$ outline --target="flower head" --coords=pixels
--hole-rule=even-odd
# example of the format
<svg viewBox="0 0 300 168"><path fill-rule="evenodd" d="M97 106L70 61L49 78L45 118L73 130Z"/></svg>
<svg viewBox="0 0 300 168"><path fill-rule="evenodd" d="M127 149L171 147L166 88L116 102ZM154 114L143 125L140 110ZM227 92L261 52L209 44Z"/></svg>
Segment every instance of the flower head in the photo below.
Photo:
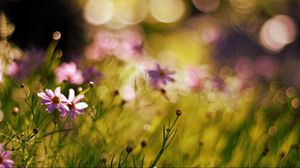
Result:
<svg viewBox="0 0 300 168"><path fill-rule="evenodd" d="M185 80L184 80L187 87L194 91L198 91L202 89L203 89L204 85L204 81L207 76L207 72L204 69L196 67L189 67L185 70L184 77L185 75Z"/></svg>
<svg viewBox="0 0 300 168"><path fill-rule="evenodd" d="M34 48L30 48L30 49L25 50L25 52L22 59L16 59L10 62L9 63L6 68L6 74L11 77L17 80L25 80L32 72L41 68L41 65L43 65L44 57L44 51L41 49Z"/></svg>
<svg viewBox="0 0 300 168"><path fill-rule="evenodd" d="M75 118L76 114L80 115L82 114L84 109L88 107L87 103L83 102L79 102L84 98L84 95L79 95L75 97L75 91L73 89L69 89L69 94L68 99L70 103L68 106L69 108L70 117L73 119Z"/></svg>
<svg viewBox="0 0 300 168"><path fill-rule="evenodd" d="M156 69L152 70L148 70L148 72L147 72L150 78L151 85L156 88L159 88L165 85L169 82L175 82L175 80L171 75L175 73L175 72L165 68L161 68L159 64L156 64Z"/></svg>
<svg viewBox="0 0 300 168"><path fill-rule="evenodd" d="M3 148L3 144L0 144L0 167L3 168L12 168L14 164L14 160L13 162L10 158L12 153L11 151L5 151Z"/></svg>
<svg viewBox="0 0 300 168"><path fill-rule="evenodd" d="M48 89L45 90L45 92L39 92L38 95L42 100L42 104L46 105L47 107L47 111L51 113L52 112L56 109L60 111L61 112L61 116L65 116L69 110L69 108L68 106L70 103L66 97L62 94L61 93L61 88L59 87L57 87L54 92L52 90Z"/></svg>
<svg viewBox="0 0 300 168"><path fill-rule="evenodd" d="M93 82L97 83L101 80L103 76L101 72L96 69L96 67L90 67L86 69L83 74L84 74L85 82L89 83L89 82L93 81Z"/></svg>
<svg viewBox="0 0 300 168"><path fill-rule="evenodd" d="M119 40L117 36L113 33L108 31L101 31L96 34L95 41L89 46L87 48L85 52L86 57L90 59L99 60L101 60L105 58L106 56L115 54L115 50L119 44Z"/></svg>
<svg viewBox="0 0 300 168"><path fill-rule="evenodd" d="M120 59L124 61L128 61L135 60L142 58L145 54L145 50L143 37L142 36L139 32L131 30L127 30L127 31L122 32L120 36L121 36L120 44L118 49L118 53L116 56Z"/></svg>
<svg viewBox="0 0 300 168"><path fill-rule="evenodd" d="M75 63L73 62L69 62L71 63L64 63L55 70L56 78L57 82L60 83L64 81L66 81L72 84L82 84L84 80L81 70L77 69L77 67Z"/></svg>

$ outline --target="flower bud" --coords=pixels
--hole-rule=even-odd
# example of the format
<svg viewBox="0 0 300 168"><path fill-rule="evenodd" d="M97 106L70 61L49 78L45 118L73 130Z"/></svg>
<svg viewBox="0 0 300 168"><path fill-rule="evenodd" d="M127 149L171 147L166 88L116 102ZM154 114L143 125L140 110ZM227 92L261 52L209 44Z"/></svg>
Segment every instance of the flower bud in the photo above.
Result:
<svg viewBox="0 0 300 168"><path fill-rule="evenodd" d="M129 153L131 153L133 151L133 147L129 146L126 147L126 152Z"/></svg>

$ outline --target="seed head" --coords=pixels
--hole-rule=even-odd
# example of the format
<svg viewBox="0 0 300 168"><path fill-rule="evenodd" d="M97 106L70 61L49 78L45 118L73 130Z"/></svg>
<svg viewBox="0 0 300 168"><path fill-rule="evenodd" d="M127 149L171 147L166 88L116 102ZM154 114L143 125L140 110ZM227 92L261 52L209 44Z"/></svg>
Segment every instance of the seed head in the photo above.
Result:
<svg viewBox="0 0 300 168"><path fill-rule="evenodd" d="M117 90L115 90L113 94L115 96L119 95L119 91Z"/></svg>
<svg viewBox="0 0 300 168"><path fill-rule="evenodd" d="M133 151L133 147L129 146L126 147L126 152L129 153L131 153Z"/></svg>
<svg viewBox="0 0 300 168"><path fill-rule="evenodd" d="M176 111L176 115L179 116L182 114L182 111L178 109Z"/></svg>
<svg viewBox="0 0 300 168"><path fill-rule="evenodd" d="M53 39L55 40L59 40L61 37L61 33L59 31L55 31L52 36Z"/></svg>
<svg viewBox="0 0 300 168"><path fill-rule="evenodd" d="M90 81L88 86L91 88L95 87L94 86L94 82L92 81Z"/></svg>
<svg viewBox="0 0 300 168"><path fill-rule="evenodd" d="M83 88L82 90L82 87L78 87L77 90L78 92L82 92Z"/></svg>
<svg viewBox="0 0 300 168"><path fill-rule="evenodd" d="M55 55L57 58L61 58L63 54L62 50L58 49L55 53Z"/></svg>
<svg viewBox="0 0 300 168"><path fill-rule="evenodd" d="M147 141L146 140L142 140L141 143L141 147L143 148L147 146Z"/></svg>
<svg viewBox="0 0 300 168"><path fill-rule="evenodd" d="M166 94L166 90L164 89L160 89L160 91L162 94Z"/></svg>
<svg viewBox="0 0 300 168"><path fill-rule="evenodd" d="M266 146L263 151L262 154L262 156L266 156L268 154L269 150L270 150L268 146Z"/></svg>
<svg viewBox="0 0 300 168"><path fill-rule="evenodd" d="M39 131L38 128L34 128L33 131L34 134L38 134Z"/></svg>
<svg viewBox="0 0 300 168"><path fill-rule="evenodd" d="M12 114L16 116L18 113L19 112L19 108L15 106L14 108L13 106L12 113Z"/></svg>
<svg viewBox="0 0 300 168"><path fill-rule="evenodd" d="M287 154L283 151L281 152L280 153L280 158L282 158Z"/></svg>

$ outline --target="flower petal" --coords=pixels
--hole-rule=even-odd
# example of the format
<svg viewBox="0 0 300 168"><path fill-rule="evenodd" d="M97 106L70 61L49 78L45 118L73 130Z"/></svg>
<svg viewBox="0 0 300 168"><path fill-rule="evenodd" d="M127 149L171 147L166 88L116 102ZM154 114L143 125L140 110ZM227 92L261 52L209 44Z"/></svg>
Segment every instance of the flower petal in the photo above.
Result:
<svg viewBox="0 0 300 168"><path fill-rule="evenodd" d="M73 101L75 97L75 93L74 89L69 89L69 94L68 99L71 103Z"/></svg>
<svg viewBox="0 0 300 168"><path fill-rule="evenodd" d="M75 106L76 109L81 110L82 110L88 107L88 104L84 102L79 102L81 103L76 103Z"/></svg>
<svg viewBox="0 0 300 168"><path fill-rule="evenodd" d="M3 164L5 168L12 168L14 164L14 161L13 161L9 159L5 159L2 164Z"/></svg>
<svg viewBox="0 0 300 168"><path fill-rule="evenodd" d="M39 95L37 96L43 99L49 99L49 98L44 92L40 92L36 94Z"/></svg>
<svg viewBox="0 0 300 168"><path fill-rule="evenodd" d="M42 104L47 105L51 104L53 102L51 100L47 100L45 99L41 101Z"/></svg>
<svg viewBox="0 0 300 168"><path fill-rule="evenodd" d="M52 90L48 89L45 90L47 96L51 98L54 97L54 94Z"/></svg>
<svg viewBox="0 0 300 168"><path fill-rule="evenodd" d="M52 112L55 110L55 105L54 104L50 104L49 106L48 104L47 111L51 113Z"/></svg>
<svg viewBox="0 0 300 168"><path fill-rule="evenodd" d="M61 87L57 87L54 92L56 96L60 96L61 92Z"/></svg>
<svg viewBox="0 0 300 168"><path fill-rule="evenodd" d="M69 110L68 106L64 104L61 103L56 106L58 110L62 113L68 112Z"/></svg>
<svg viewBox="0 0 300 168"><path fill-rule="evenodd" d="M2 153L2 157L5 159L7 159L11 156L12 152L10 151L5 151Z"/></svg>
<svg viewBox="0 0 300 168"><path fill-rule="evenodd" d="M77 104L75 103L77 103L84 98L84 95L78 95L78 97L77 95L73 101L73 103Z"/></svg>

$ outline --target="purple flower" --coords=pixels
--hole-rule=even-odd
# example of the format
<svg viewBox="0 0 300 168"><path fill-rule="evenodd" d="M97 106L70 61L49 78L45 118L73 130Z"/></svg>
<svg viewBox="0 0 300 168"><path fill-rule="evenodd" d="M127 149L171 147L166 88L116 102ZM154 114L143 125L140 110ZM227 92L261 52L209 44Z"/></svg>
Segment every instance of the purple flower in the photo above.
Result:
<svg viewBox="0 0 300 168"><path fill-rule="evenodd" d="M42 49L32 48L30 49L25 50L25 52L22 59L18 59L14 60L8 64L6 71L7 75L17 80L24 80L34 71L39 69L43 65L44 57L44 52Z"/></svg>
<svg viewBox="0 0 300 168"><path fill-rule="evenodd" d="M57 87L54 92L52 90L48 89L45 90L45 92L39 92L38 95L41 99L42 97L42 104L46 105L47 107L47 111L51 113L52 112L56 109L60 111L61 112L61 116L64 117L67 113L69 110L69 109L68 105L71 104L66 97L62 94L61 93L61 88L59 87Z"/></svg>
<svg viewBox="0 0 300 168"><path fill-rule="evenodd" d="M165 85L169 82L175 82L174 78L171 77L171 75L175 73L175 72L165 68L161 68L159 64L156 64L156 69L152 70L150 70L147 72L150 78L151 85L155 88L159 88Z"/></svg>
<svg viewBox="0 0 300 168"><path fill-rule="evenodd" d="M81 70L77 69L77 67L75 63L73 62L69 62L71 63L64 63L55 70L56 78L57 82L60 83L64 81L67 81L72 84L82 84L84 80Z"/></svg>
<svg viewBox="0 0 300 168"><path fill-rule="evenodd" d="M12 152L10 151L5 151L3 148L3 144L0 144L0 168L12 168L14 164L14 161L13 161L9 159L11 156Z"/></svg>
<svg viewBox="0 0 300 168"><path fill-rule="evenodd" d="M87 82L87 83L91 81L95 82L95 83L99 82L100 79L101 81L102 75L103 74L94 67L90 67L86 69L83 74L84 74L85 82Z"/></svg>
<svg viewBox="0 0 300 168"><path fill-rule="evenodd" d="M70 103L68 106L69 108L70 116L73 120L74 119L76 114L80 115L83 114L83 110L88 107L87 103L83 102L79 102L84 98L84 95L79 95L75 97L75 91L73 89L69 89L69 94L68 99Z"/></svg>

